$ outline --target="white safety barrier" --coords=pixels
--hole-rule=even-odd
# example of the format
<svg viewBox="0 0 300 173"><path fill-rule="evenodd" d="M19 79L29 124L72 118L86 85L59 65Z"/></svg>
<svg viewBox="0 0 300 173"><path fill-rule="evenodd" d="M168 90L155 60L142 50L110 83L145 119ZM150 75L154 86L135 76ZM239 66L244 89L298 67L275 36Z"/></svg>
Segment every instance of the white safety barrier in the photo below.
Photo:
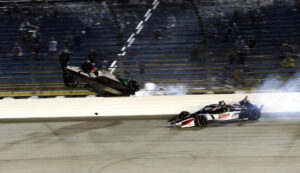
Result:
<svg viewBox="0 0 300 173"><path fill-rule="evenodd" d="M218 103L218 101L223 100L227 103L236 103L248 95L248 97L254 104L264 104L263 112L300 112L300 108L299 104L300 98L300 93L255 93L253 94L218 94L196 95L174 96L160 96L138 97L121 97L105 98L99 97L77 98L69 98L25 99L6 99L0 100L0 119L9 118L47 118L80 117L105 116L123 116L164 115L177 114L184 110L190 111L192 112L208 104Z"/></svg>

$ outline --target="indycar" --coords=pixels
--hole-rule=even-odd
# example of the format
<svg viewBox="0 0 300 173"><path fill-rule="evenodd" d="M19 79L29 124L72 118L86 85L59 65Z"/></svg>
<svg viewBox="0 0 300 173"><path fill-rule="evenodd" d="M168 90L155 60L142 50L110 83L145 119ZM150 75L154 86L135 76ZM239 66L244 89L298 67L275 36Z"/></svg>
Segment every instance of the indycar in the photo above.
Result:
<svg viewBox="0 0 300 173"><path fill-rule="evenodd" d="M208 122L227 122L231 121L254 120L258 120L261 116L261 111L263 107L263 104L259 107L253 104L248 101L247 97L241 101L237 104L227 104L223 101L221 101L217 104L211 104L204 107L198 111L194 112L195 113L190 113L186 111L182 111L179 115L177 115L168 121L169 125L169 126L176 127L181 127L181 128L198 126L199 127L204 127L206 126Z"/></svg>
<svg viewBox="0 0 300 173"><path fill-rule="evenodd" d="M78 82L76 81L76 77L78 77L82 79L85 83L85 87L86 87L99 95L104 96L129 96L135 94L135 92L139 91L139 85L137 81L124 78L118 77L112 74L108 71L100 70L94 67L92 63L88 61L86 61L81 64L81 67L71 66L66 66L66 67L63 73L64 82L65 86L69 86L73 87L77 86Z"/></svg>

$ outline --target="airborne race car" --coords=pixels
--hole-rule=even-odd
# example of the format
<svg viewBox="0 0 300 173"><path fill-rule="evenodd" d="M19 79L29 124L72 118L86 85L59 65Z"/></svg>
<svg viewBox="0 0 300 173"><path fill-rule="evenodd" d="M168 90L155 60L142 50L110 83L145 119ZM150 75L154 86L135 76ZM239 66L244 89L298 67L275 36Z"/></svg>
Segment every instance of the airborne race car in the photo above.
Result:
<svg viewBox="0 0 300 173"><path fill-rule="evenodd" d="M220 100L219 104L214 104L208 105L196 112L192 114L186 111L181 112L179 115L177 115L170 120L169 121L169 126L179 127L183 128L188 127L198 126L199 127L205 127L207 124L207 122L214 121L218 121L222 122L229 121L254 120L258 120L261 116L261 109L263 108L263 104L259 107L249 102L246 96L246 98L239 102L239 104L225 104L225 102Z"/></svg>
<svg viewBox="0 0 300 173"><path fill-rule="evenodd" d="M100 95L105 96L127 96L132 95L139 90L139 86L138 82L124 78L117 77L113 75L107 71L102 71L95 68L93 66L89 61L86 61L82 63L81 67L69 66L66 67L63 75L64 79L64 82L66 86L77 86L78 82L75 80L75 76L81 78L86 84L85 86L89 88L94 92L95 92Z"/></svg>

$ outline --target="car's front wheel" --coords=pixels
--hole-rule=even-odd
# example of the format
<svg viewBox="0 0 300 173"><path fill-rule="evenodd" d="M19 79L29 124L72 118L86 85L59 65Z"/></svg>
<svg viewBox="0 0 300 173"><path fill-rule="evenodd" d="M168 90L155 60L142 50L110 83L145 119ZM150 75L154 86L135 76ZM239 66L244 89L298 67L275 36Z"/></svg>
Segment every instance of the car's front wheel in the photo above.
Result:
<svg viewBox="0 0 300 173"><path fill-rule="evenodd" d="M133 80L130 80L128 84L128 85L130 89L130 90L134 92L139 91L140 88L138 82Z"/></svg>
<svg viewBox="0 0 300 173"><path fill-rule="evenodd" d="M258 120L261 116L261 114L259 110L255 109L253 111L252 109L249 113L249 119L252 120Z"/></svg>
<svg viewBox="0 0 300 173"><path fill-rule="evenodd" d="M195 118L195 125L199 127L205 127L207 125L207 121L205 117L202 115L197 115Z"/></svg>

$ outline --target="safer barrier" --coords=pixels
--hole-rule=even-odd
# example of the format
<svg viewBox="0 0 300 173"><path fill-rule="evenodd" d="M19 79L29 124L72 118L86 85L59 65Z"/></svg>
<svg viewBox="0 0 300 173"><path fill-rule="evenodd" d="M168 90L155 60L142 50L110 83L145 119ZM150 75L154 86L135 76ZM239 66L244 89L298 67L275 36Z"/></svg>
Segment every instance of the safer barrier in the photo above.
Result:
<svg viewBox="0 0 300 173"><path fill-rule="evenodd" d="M195 95L173 96L160 96L138 97L121 97L107 98L99 97L77 98L58 98L36 99L4 99L0 100L0 107L1 113L0 118L4 119L7 118L62 118L75 117L114 116L149 116L177 114L183 110L191 111L192 112L207 104L218 103L218 101L223 100L228 103L236 103L246 96L252 101L257 104L264 104L263 112L300 112L300 108L298 104L300 100L300 93L264 93L242 94L217 94Z"/></svg>

